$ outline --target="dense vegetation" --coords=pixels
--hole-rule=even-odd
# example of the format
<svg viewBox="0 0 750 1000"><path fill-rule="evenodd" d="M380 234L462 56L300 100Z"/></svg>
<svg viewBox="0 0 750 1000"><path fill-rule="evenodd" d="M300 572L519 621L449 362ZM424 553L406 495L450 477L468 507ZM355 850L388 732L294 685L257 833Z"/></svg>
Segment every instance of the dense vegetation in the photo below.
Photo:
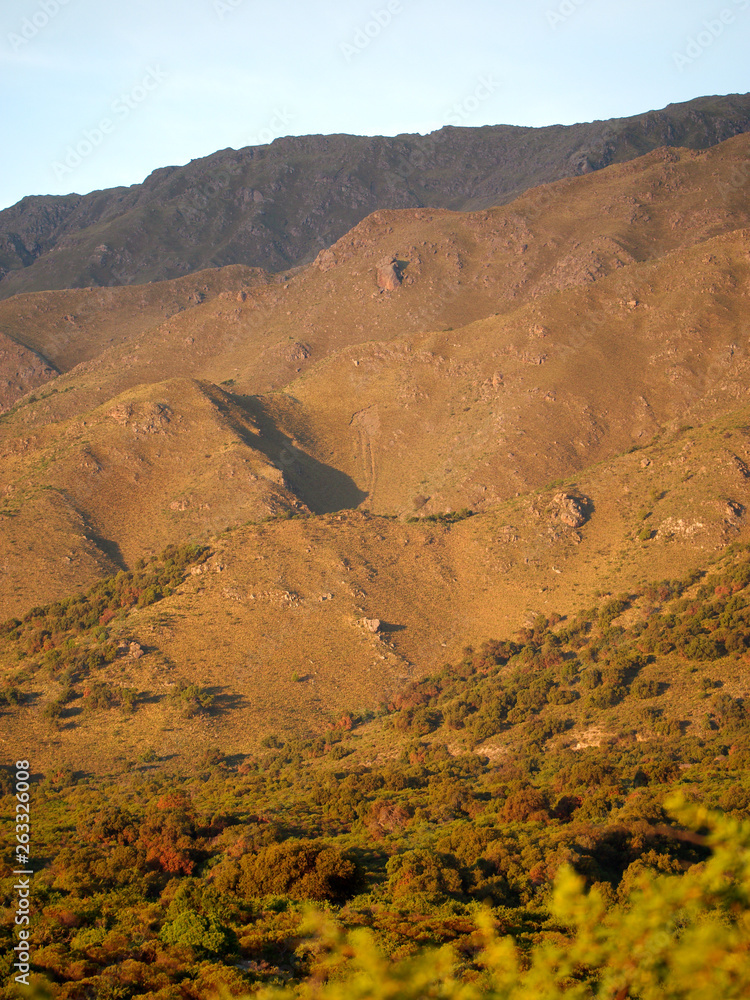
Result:
<svg viewBox="0 0 750 1000"><path fill-rule="evenodd" d="M742 997L749 990L749 897L750 731L743 699L729 690L744 670L750 646L750 558L746 547L728 549L711 573L653 585L642 593L609 597L573 620L539 618L511 640L487 642L438 674L409 686L375 721L348 715L319 737L286 741L270 733L256 755L232 761L210 746L195 774L170 774L154 753L102 779L61 770L38 777L34 784L33 958L37 980L60 998L204 998L223 985L232 996L278 989L282 997L462 997ZM134 581L108 582L84 598L5 625L5 636L37 664L77 634L87 650L91 629L107 649L106 610L175 584L199 552L169 553ZM360 749L363 727L387 727L398 754L389 760L366 760ZM599 746L575 746L566 734L593 721L619 725ZM665 663L673 680L687 678L694 701L670 698ZM12 945L12 911L4 909L1 943ZM11 949L3 947L2 980L9 980ZM201 691L183 691L174 696L200 704ZM694 703L705 707L701 717L679 715ZM4 695L8 712L24 691ZM3 794L11 796L10 776L3 772ZM444 949L423 957L425 946Z"/></svg>
<svg viewBox="0 0 750 1000"><path fill-rule="evenodd" d="M167 547L158 559L140 560L133 571L123 571L94 585L89 591L47 606L32 608L22 619L12 618L0 624L0 643L10 659L23 665L0 689L0 705L19 705L24 697L23 685L28 686L39 671L59 684L59 695L44 707L44 717L53 722L64 716L68 704L82 693L85 711L93 711L116 707L129 714L136 710L138 691L106 683L96 676L97 671L130 650L126 640L113 641L113 628L126 620L130 609L147 607L169 596L183 582L187 568L204 560L209 552L205 547L188 544ZM184 703L188 714L203 707L207 696L196 688L182 686L175 693L176 699ZM77 684L83 685L81 692L75 688Z"/></svg>

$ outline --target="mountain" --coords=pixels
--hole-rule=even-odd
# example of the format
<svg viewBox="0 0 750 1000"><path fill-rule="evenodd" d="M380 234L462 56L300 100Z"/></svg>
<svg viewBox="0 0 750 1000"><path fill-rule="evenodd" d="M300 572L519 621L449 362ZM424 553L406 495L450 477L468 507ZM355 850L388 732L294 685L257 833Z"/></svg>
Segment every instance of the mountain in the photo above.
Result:
<svg viewBox="0 0 750 1000"><path fill-rule="evenodd" d="M6 617L44 620L26 646L0 652L11 679L65 641L71 595L98 586L85 615L101 640L143 654L102 665L101 679L142 693L141 708L120 749L131 752L164 730L163 746L186 759L210 737L244 754L268 731L316 731L332 713L372 710L407 683L460 656L464 645L511 634L537 615L574 617L604 594L634 593L651 581L702 571L727 546L748 537L750 443L747 404L750 211L745 194L750 135L740 135L704 151L661 148L633 161L533 189L504 206L472 212L414 209L375 212L306 266L280 276L237 265L141 286L26 293L0 302L0 325L11 342L49 366L43 378L0 417L0 593ZM56 739L54 754L73 763L95 733L104 758L116 749L97 716L73 714ZM174 729L171 688L182 683L213 692L228 709ZM167 546L206 546L201 561L164 589L159 577L140 579ZM13 733L35 732L41 744L47 722L36 708L55 701L57 687L36 673L36 701L24 705Z"/></svg>
<svg viewBox="0 0 750 1000"><path fill-rule="evenodd" d="M16 996L11 969L28 970L33 995L68 1000L236 996L441 997L747 997L750 780L750 132L708 143L728 123L725 100L696 102L674 113L705 149L662 146L628 159L521 191L505 202L376 208L334 238L347 213L326 215L327 246L306 245L308 261L279 270L195 254L195 272L143 284L23 291L0 300L0 743L13 752L0 768L0 804L12 816L0 855L8 890L0 938L8 980L0 998ZM139 266L164 254L162 203L109 221L139 227ZM457 130L441 133L441 191L466 192L463 160L449 161ZM56 257L79 276L74 226L51 254L17 274L33 282ZM531 174L505 170L506 194ZM628 132L631 153L644 138L643 121ZM210 201L218 240L227 218ZM557 132L568 161L573 132Z"/></svg>
<svg viewBox="0 0 750 1000"><path fill-rule="evenodd" d="M222 151L186 165L157 170L140 185L80 195L29 197L0 213L0 298L24 291L135 284L174 278L208 268L237 264L279 272L306 263L376 210L426 207L470 211L509 202L530 187L627 161L662 146L703 149L750 129L750 95L705 98L624 119L535 129L522 127L446 128L426 136L404 135L395 137L317 136L280 138L268 146Z"/></svg>
<svg viewBox="0 0 750 1000"><path fill-rule="evenodd" d="M19 496L62 497L129 563L146 551L251 519L252 513L276 514L282 497L275 489L256 507L250 497L272 475L291 511L295 500L317 514L360 505L387 514L434 513L466 507L480 510L646 442L665 428L720 412L741 393L747 363L744 326L748 205L734 179L746 161L750 137L743 135L704 152L662 150L630 163L528 192L510 205L472 214L422 209L374 213L310 265L284 278L234 266L172 281L124 288L22 294L0 303L0 323L8 336L62 373L6 414L0 424L6 506L16 511ZM256 474L239 502L230 481ZM25 568L24 587L34 579Z"/></svg>

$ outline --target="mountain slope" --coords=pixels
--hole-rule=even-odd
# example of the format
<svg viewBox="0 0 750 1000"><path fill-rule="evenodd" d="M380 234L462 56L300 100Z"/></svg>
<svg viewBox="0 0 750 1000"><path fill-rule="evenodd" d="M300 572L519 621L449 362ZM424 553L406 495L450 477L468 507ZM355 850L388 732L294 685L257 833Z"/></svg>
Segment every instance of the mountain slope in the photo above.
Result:
<svg viewBox="0 0 750 1000"><path fill-rule="evenodd" d="M208 743L219 744L227 755L251 754L269 731L291 736L318 732L333 717L376 709L413 681L461 657L464 646L511 635L540 616L564 615L570 620L593 605L598 595L633 594L651 582L703 570L731 543L750 540L749 410L746 406L709 425L675 433L650 446L599 465L571 480L507 501L484 513L453 523L425 520L405 522L355 511L245 525L211 540L208 556L190 570L185 583L161 601L105 617L107 642L127 650L134 641L143 655L118 658L93 672L90 682L129 687L142 695L135 726L111 728L111 714L73 712L56 736L53 757L74 767L98 767L122 752L129 758L151 746L162 756L179 755L181 767L200 756ZM40 766L46 766L44 706L58 697L58 682L37 671L32 684L37 697L3 723L7 738L34 739ZM217 710L180 723L173 692L183 683L215 694ZM17 660L7 643L0 651L8 681L28 684L30 662ZM733 695L746 696L746 673L734 671L730 685Z"/></svg>
<svg viewBox="0 0 750 1000"><path fill-rule="evenodd" d="M75 291L25 295L0 303L0 328L21 344L46 356L63 372L96 358L96 370L76 372L75 394L67 377L58 384L69 391L43 420L61 416L102 400L150 379L189 376L219 382L230 381L234 393L255 394L282 387L337 350L368 341L465 325L476 320L504 315L555 292L590 284L630 266L750 225L750 214L742 176L748 153L748 138L742 135L704 153L664 150L600 173L535 189L506 207L475 213L417 210L375 213L317 258L314 266L299 270L285 280L244 268L226 268L166 283L124 289ZM399 259L403 283L393 291L378 287L379 265ZM24 420L37 420L29 410Z"/></svg>
<svg viewBox="0 0 750 1000"><path fill-rule="evenodd" d="M635 162L531 191L510 205L478 213L417 210L377 213L286 281L236 267L137 288L33 293L0 303L0 320L17 337L69 369L0 419L2 506L14 544L40 520L38 505L54 491L88 526L88 533L61 527L55 564L80 565L80 586L90 582L97 567L75 556L93 542L103 558L127 565L162 548L288 511L331 512L358 506L388 515L437 514L466 507L485 512L507 499L575 474L687 423L701 424L744 402L748 374L749 212L743 191L731 182L747 156L750 136L739 136L706 152L659 150ZM49 577L49 549L17 562L7 551L0 593L10 612L60 595L72 577ZM400 260L401 283L379 288L379 262Z"/></svg>
<svg viewBox="0 0 750 1000"><path fill-rule="evenodd" d="M427 136L374 137L320 136L278 139L269 146L223 151L184 166L156 170L143 184L80 196L28 197L0 214L0 298L31 290L137 283L172 278L206 268L238 264L278 271L307 262L375 210L427 206L469 211L506 202L532 186L629 160L664 145L702 149L750 129L750 96L705 98L626 119L537 129L506 126L478 128L446 128Z"/></svg>

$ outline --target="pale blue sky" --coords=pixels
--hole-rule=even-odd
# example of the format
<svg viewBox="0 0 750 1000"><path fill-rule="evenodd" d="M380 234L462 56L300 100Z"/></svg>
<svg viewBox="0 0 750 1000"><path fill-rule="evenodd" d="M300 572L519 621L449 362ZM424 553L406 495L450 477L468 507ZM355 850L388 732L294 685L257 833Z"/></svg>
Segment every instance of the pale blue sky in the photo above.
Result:
<svg viewBox="0 0 750 1000"><path fill-rule="evenodd" d="M28 194L65 194L139 182L153 169L207 155L218 149L264 143L279 135L341 132L392 135L402 132L428 132L447 124L553 124L624 116L709 94L746 93L749 83L750 0L462 0L461 4L432 0L134 0L3 0L0 16L0 84L5 152L0 170L0 208Z"/></svg>

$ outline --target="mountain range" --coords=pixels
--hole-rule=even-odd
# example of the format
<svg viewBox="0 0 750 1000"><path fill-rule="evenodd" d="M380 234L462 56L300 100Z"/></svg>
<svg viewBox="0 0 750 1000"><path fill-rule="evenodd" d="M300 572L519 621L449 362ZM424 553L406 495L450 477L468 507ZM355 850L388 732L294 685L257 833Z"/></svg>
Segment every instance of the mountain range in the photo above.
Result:
<svg viewBox="0 0 750 1000"><path fill-rule="evenodd" d="M308 262L376 210L428 207L470 212L509 202L531 187L625 162L662 146L703 149L750 129L750 97L736 96L703 98L628 118L573 125L530 128L508 126L448 127L428 135L401 135L393 138L340 135L281 138L266 146L224 150L182 166L157 169L141 184L81 195L28 197L0 213L0 298L27 291L133 284L176 278L199 270L237 264L279 272Z"/></svg>
<svg viewBox="0 0 750 1000"><path fill-rule="evenodd" d="M93 617L99 641L138 653L101 666L100 679L141 693L136 725L114 732L105 717L80 713L81 689L51 741L42 709L59 697L58 680L29 669L68 633L46 626L28 648L6 643L0 652L8 679L35 694L2 723L11 736L34 734L50 759L80 761L95 743L103 760L153 744L188 759L208 738L241 755L273 729L313 731L338 712L372 710L406 684L460 656L464 646L512 633L540 615L574 617L599 596L634 592L651 581L702 570L728 546L747 537L750 505L749 142L744 98L701 101L614 129L634 154L647 133L657 144L671 115L702 149L661 146L605 166L584 143L597 169L532 187L536 177L497 169L495 188L465 187L458 168L443 178L462 206L377 207L328 246L296 243L294 268L262 268L241 260L160 281L76 287L9 294L0 304L0 456L0 596L5 618L56 621L73 596L152 564L168 546L199 545L204 556L169 593ZM174 726L171 691L182 684L213 692L229 709ZM256 155L267 158L318 145L321 139L280 142ZM6 277L43 274L44 256ZM558 152L582 145L563 129ZM347 188L328 180L329 198L344 199ZM439 142L459 141L461 130L447 130ZM68 246L92 235L81 227ZM153 214L165 242L173 237Z"/></svg>

